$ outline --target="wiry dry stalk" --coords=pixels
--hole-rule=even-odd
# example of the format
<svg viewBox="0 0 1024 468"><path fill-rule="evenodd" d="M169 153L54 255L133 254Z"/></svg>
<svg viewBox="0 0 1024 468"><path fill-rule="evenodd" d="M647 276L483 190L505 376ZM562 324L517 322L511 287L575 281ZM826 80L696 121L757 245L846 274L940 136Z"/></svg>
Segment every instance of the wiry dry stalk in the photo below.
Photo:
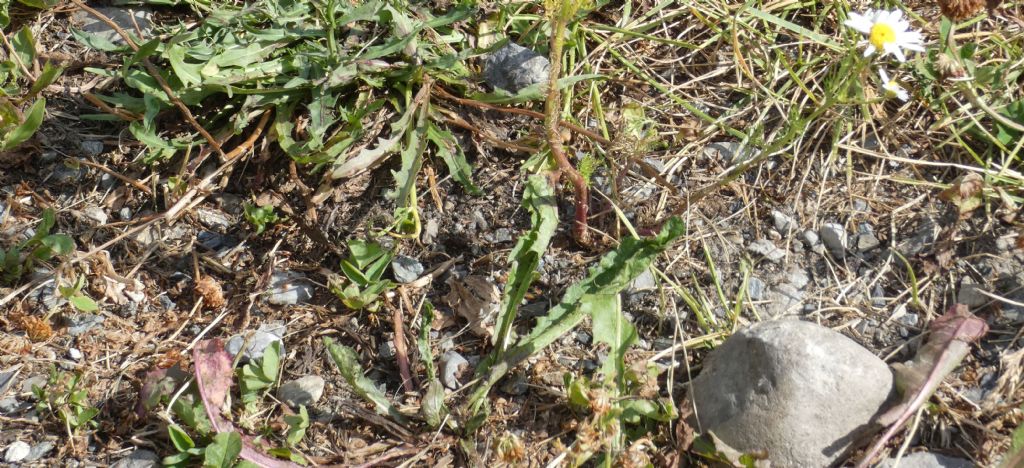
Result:
<svg viewBox="0 0 1024 468"><path fill-rule="evenodd" d="M562 175L567 175L573 185L575 194L575 219L572 232L575 239L582 245L588 245L590 241L588 228L589 194L587 184L578 170L572 166L565 154L562 142L562 135L559 130L561 99L558 83L561 67L561 60L566 20L561 14L554 13L551 20L550 63L547 99L545 105L545 127L547 140L552 155L558 165L558 169L553 176L554 183L557 184Z"/></svg>

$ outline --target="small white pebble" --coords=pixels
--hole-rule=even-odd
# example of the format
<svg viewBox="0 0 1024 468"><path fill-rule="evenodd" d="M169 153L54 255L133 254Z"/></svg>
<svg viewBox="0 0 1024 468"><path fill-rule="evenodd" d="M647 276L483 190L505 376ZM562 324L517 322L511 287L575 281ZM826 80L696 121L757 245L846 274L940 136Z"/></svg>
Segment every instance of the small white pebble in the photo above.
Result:
<svg viewBox="0 0 1024 468"><path fill-rule="evenodd" d="M15 441L7 447L4 456L4 461L7 463L16 463L21 461L27 457L31 450L30 445L22 441Z"/></svg>
<svg viewBox="0 0 1024 468"><path fill-rule="evenodd" d="M70 348L68 351L68 357L73 360L76 361L80 360L83 358L83 354L79 349L75 348Z"/></svg>

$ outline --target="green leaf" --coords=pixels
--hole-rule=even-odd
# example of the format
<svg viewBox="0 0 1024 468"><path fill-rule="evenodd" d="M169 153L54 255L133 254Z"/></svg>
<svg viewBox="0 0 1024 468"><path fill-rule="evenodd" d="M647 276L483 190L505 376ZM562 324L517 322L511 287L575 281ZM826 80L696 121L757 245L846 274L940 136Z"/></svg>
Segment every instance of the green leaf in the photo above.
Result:
<svg viewBox="0 0 1024 468"><path fill-rule="evenodd" d="M622 312L619 294L596 294L585 296L581 302L581 309L592 317L592 329L595 342L609 344L609 355L602 368L602 372L606 380L620 379L624 374L625 368L625 355L630 345L636 342L638 338L635 327L627 320ZM619 387L620 393L626 390L621 383Z"/></svg>
<svg viewBox="0 0 1024 468"><path fill-rule="evenodd" d="M34 63L36 55L36 44L29 27L23 27L18 33L11 37L10 41L18 59L24 66L30 70L34 68Z"/></svg>
<svg viewBox="0 0 1024 468"><path fill-rule="evenodd" d="M41 244L49 248L50 252L54 255L66 255L72 253L75 249L75 244L72 238L63 234L52 234L41 239Z"/></svg>
<svg viewBox="0 0 1024 468"><path fill-rule="evenodd" d="M236 431L219 433L214 436L212 443L205 448L203 468L231 468L241 452L242 446L241 436Z"/></svg>
<svg viewBox="0 0 1024 468"><path fill-rule="evenodd" d="M547 82L535 84L522 89L518 93L514 95L503 90L497 90L493 93L477 93L470 96L471 99L492 104L503 104L520 103L545 99L547 95ZM597 74L585 74L565 77L558 79L558 89L565 89L581 81L596 79L604 79L603 75Z"/></svg>
<svg viewBox="0 0 1024 468"><path fill-rule="evenodd" d="M176 75L186 87L189 87L201 84L204 81L201 74L202 64L191 64L185 62L186 55L186 51L184 47L178 44L173 44L168 47L164 54L170 63Z"/></svg>
<svg viewBox="0 0 1024 468"><path fill-rule="evenodd" d="M432 378L429 383L427 391L421 403L421 411L427 424L434 429L439 428L448 411L444 404L445 394L445 390L440 380L436 378Z"/></svg>
<svg viewBox="0 0 1024 468"><path fill-rule="evenodd" d="M186 452L180 452L170 456L164 457L161 461L162 465L166 467L168 466L172 467L183 466L187 466L185 462L186 462L191 458L193 454Z"/></svg>
<svg viewBox="0 0 1024 468"><path fill-rule="evenodd" d="M85 425L92 420L95 416L99 414L100 410L95 407L88 407L78 413L77 418L76 416L74 427L80 427Z"/></svg>
<svg viewBox="0 0 1024 468"><path fill-rule="evenodd" d="M299 408L299 413L296 415L288 415L284 416L284 420L289 426L286 436L286 441L289 446L294 446L298 444L304 436L307 428L309 427L309 417L305 406L301 405Z"/></svg>
<svg viewBox="0 0 1024 468"><path fill-rule="evenodd" d="M35 96L45 88L57 80L64 68L53 65L50 61L46 61L40 74L33 83L25 97L27 99Z"/></svg>
<svg viewBox="0 0 1024 468"><path fill-rule="evenodd" d="M14 129L2 137L2 144L0 144L0 150L5 151L10 150L27 140L34 134L41 124L44 116L46 102L44 98L40 98L33 103L28 112L24 120Z"/></svg>
<svg viewBox="0 0 1024 468"><path fill-rule="evenodd" d="M494 355L482 361L477 370L478 376L484 380L469 399L468 406L473 415L481 415L489 389L511 369L534 354L539 352L580 323L588 311L582 305L594 301L595 296L616 294L628 286L630 282L647 268L656 256L665 250L669 244L683 233L685 227L680 219L674 217L667 220L659 235L648 239L625 238L617 249L605 255L596 267L592 268L587 278L567 289L560 303L551 309L546 316L540 318L531 333L520 340L497 360Z"/></svg>
<svg viewBox="0 0 1024 468"><path fill-rule="evenodd" d="M184 452L195 447L195 443L191 438L180 426L174 424L168 425L168 433L172 443L179 452Z"/></svg>
<svg viewBox="0 0 1024 468"><path fill-rule="evenodd" d="M517 314L518 308L531 284L536 278L540 261L556 230L559 222L554 192L544 175L537 174L530 177L523 193L523 206L531 215L531 229L519 239L509 256L511 267L508 280L504 288L498 317L496 322L494 340L498 353L504 352L511 339L512 324Z"/></svg>
<svg viewBox="0 0 1024 468"><path fill-rule="evenodd" d="M437 155L441 157L446 164L453 179L460 183L465 190L472 195L481 195L481 190L473 184L472 177L472 168L466 160L464 153L451 132L441 129L431 122L428 128L427 136L437 149Z"/></svg>
<svg viewBox="0 0 1024 468"><path fill-rule="evenodd" d="M280 341L274 341L268 346L266 348L259 367L260 372L265 379L271 383L276 381L278 375L280 363Z"/></svg>
<svg viewBox="0 0 1024 468"><path fill-rule="evenodd" d="M100 35L79 30L73 28L71 31L72 36L80 43L88 47L99 51L108 52L126 52L131 50L127 45L119 45Z"/></svg>
<svg viewBox="0 0 1024 468"><path fill-rule="evenodd" d="M428 301L424 301L422 311L419 322L419 329L417 345L421 360L424 364L426 376L428 380L432 380L436 378L436 374L433 356L430 344L430 332L434 319L434 306Z"/></svg>
<svg viewBox="0 0 1024 468"><path fill-rule="evenodd" d="M88 297L83 295L74 295L68 299L72 306L77 309L84 312L94 312L99 308L95 301Z"/></svg>
<svg viewBox="0 0 1024 468"><path fill-rule="evenodd" d="M159 47L162 43L159 38L154 38L142 44L139 48L129 59L125 61L125 67L128 67L140 62L156 53Z"/></svg>
<svg viewBox="0 0 1024 468"><path fill-rule="evenodd" d="M384 394L371 380L364 376L362 368L359 364L355 353L351 348L335 342L331 337L324 337L323 341L329 352L330 356L353 391L366 400L374 404L378 414L390 416L398 422L405 423L408 421L387 398Z"/></svg>

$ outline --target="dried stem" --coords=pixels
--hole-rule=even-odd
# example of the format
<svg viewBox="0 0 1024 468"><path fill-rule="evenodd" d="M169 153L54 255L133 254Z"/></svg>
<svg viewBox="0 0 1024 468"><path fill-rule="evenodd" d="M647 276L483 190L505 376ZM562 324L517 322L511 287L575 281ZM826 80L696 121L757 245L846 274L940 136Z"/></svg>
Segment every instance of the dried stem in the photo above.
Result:
<svg viewBox="0 0 1024 468"><path fill-rule="evenodd" d="M223 159L227 159L226 153L214 137L204 128L198 122L187 107L175 94L153 63L147 58L143 58L141 62L149 73L157 82L168 98L179 110L185 118L194 128ZM75 5L89 13L115 30L135 52L140 48L123 29L104 14L86 5L80 0L71 0Z"/></svg>
<svg viewBox="0 0 1024 468"><path fill-rule="evenodd" d="M560 12L552 12L551 25L550 54L550 63L547 99L545 103L545 127L547 139L552 156L558 165L558 169L554 176L556 184L562 175L568 176L575 190L575 219L573 229L573 236L580 244L588 245L590 241L588 228L589 196L588 188L581 174L571 164L565 154L562 142L562 135L559 130L560 124L561 98L558 83L561 67L562 50L564 41L564 35L567 18Z"/></svg>

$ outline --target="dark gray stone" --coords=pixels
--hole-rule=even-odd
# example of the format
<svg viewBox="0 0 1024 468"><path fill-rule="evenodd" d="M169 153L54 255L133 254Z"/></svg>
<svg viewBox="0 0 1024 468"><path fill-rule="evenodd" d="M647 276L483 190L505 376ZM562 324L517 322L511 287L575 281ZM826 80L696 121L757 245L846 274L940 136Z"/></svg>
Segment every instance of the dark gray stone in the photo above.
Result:
<svg viewBox="0 0 1024 468"><path fill-rule="evenodd" d="M773 210L771 213L773 219L773 223L777 231L784 236L788 236L792 233L795 232L798 227L797 222L790 216L778 210Z"/></svg>
<svg viewBox="0 0 1024 468"><path fill-rule="evenodd" d="M487 83L496 88L503 89L512 93L517 93L522 89L535 84L546 83L548 79L550 66L548 58L510 41L505 46L491 54L484 61L484 78Z"/></svg>
<svg viewBox="0 0 1024 468"><path fill-rule="evenodd" d="M965 276L961 281L960 288L957 297L957 302L972 307L978 307L988 303L991 299L979 291L985 291L984 286L977 284L970 276Z"/></svg>
<svg viewBox="0 0 1024 468"><path fill-rule="evenodd" d="M892 392L893 378L888 366L869 351L837 332L810 322L787 320L758 323L731 336L705 359L704 369L693 383L693 400L703 430L712 432L730 447L746 453L765 451L773 466L828 466L842 458L858 438L870 430L869 422L880 411Z"/></svg>
<svg viewBox="0 0 1024 468"><path fill-rule="evenodd" d="M148 39L148 34L152 27L151 17L152 13L148 10L135 7L95 7L99 11L105 15L121 28L133 35L138 35L137 29L142 31L143 37L137 39ZM105 23L83 10L77 10L72 15L73 22L77 23L83 31L96 35L117 45L125 45L124 40L115 30Z"/></svg>
<svg viewBox="0 0 1024 468"><path fill-rule="evenodd" d="M277 393L279 399L291 407L295 409L303 405L307 407L317 402L322 396L325 386L325 380L321 377L314 375L309 375L287 382L280 386Z"/></svg>
<svg viewBox="0 0 1024 468"><path fill-rule="evenodd" d="M843 225L836 223L827 223L822 226L819 231L820 237L826 248L834 255L838 257L844 257L847 246L847 234Z"/></svg>
<svg viewBox="0 0 1024 468"><path fill-rule="evenodd" d="M49 441L45 441L31 447L30 451L28 455L25 459L26 462L30 462L38 460L45 456L55 448L55 444Z"/></svg>
<svg viewBox="0 0 1024 468"><path fill-rule="evenodd" d="M417 260L413 258L399 255L392 260L391 265L395 279L401 283L411 283L420 277L424 271L424 266Z"/></svg>
<svg viewBox="0 0 1024 468"><path fill-rule="evenodd" d="M90 140L84 140L79 143L80 148L85 156L92 157L98 156L103 153L104 149L104 145L102 141Z"/></svg>
<svg viewBox="0 0 1024 468"><path fill-rule="evenodd" d="M767 288L766 284L760 279L756 277L749 277L747 283L747 297L752 300L757 301L763 300L765 296L765 292Z"/></svg>
<svg viewBox="0 0 1024 468"><path fill-rule="evenodd" d="M142 449L136 449L130 454L111 465L110 468L155 468L160 466L160 457L155 453L151 451Z"/></svg>
<svg viewBox="0 0 1024 468"><path fill-rule="evenodd" d="M105 317L100 315L82 314L67 316L68 333L73 336L79 336L101 324L105 321Z"/></svg>

